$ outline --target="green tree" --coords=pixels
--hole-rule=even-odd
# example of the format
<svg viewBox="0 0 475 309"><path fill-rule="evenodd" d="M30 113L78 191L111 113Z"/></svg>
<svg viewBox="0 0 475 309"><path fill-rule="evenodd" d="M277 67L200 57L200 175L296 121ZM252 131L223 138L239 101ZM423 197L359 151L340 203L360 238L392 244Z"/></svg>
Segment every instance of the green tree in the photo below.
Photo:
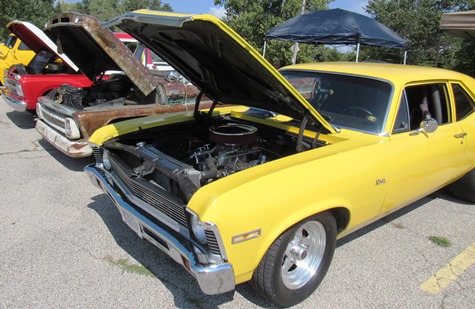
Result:
<svg viewBox="0 0 475 309"><path fill-rule="evenodd" d="M80 12L91 15L102 21L105 21L109 19L129 11L140 9L148 9L166 11L172 11L171 7L168 3L164 3L160 0L91 0L83 0L80 2L78 2L75 9Z"/></svg>
<svg viewBox="0 0 475 309"><path fill-rule="evenodd" d="M215 5L222 5L226 8L227 14L224 20L232 28L242 36L255 48L261 53L263 50L265 34L273 27L291 18L301 14L302 0L215 0ZM266 53L266 58L272 63L283 65L290 63L292 54L291 49L292 43L273 40L268 42ZM298 56L298 62L304 62L313 61L318 52L322 51L321 47L318 48L313 45L305 44L300 44L300 50ZM317 10L328 9L328 4L334 0L306 0L305 13L312 12Z"/></svg>
<svg viewBox="0 0 475 309"><path fill-rule="evenodd" d="M171 6L167 3L162 3L162 1L158 0L123 0L123 4L125 11L131 11L139 9L149 9L154 10L169 11L173 11Z"/></svg>
<svg viewBox="0 0 475 309"><path fill-rule="evenodd" d="M456 11L466 10L471 8L473 1L449 0L369 0L365 10L378 21L384 24L407 40L409 45L408 52L408 64L414 64L432 66L441 66L449 68L454 65L453 58L459 39L442 34L439 29L441 13ZM397 56L398 51L388 51L388 49L369 48L365 48L363 54L363 58L393 61Z"/></svg>
<svg viewBox="0 0 475 309"><path fill-rule="evenodd" d="M17 1L5 0L1 0L0 5L1 9L0 14L0 40L5 40L9 32L6 26L11 20L22 20L30 22L41 28L43 27L45 22L51 15L54 8L53 6L54 0L21 0Z"/></svg>

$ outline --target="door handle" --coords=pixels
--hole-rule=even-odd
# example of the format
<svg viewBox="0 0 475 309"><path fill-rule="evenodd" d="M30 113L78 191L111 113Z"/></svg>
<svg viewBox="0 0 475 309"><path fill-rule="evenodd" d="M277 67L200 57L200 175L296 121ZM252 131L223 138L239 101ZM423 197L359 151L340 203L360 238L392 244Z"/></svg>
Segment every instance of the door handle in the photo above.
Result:
<svg viewBox="0 0 475 309"><path fill-rule="evenodd" d="M463 138L468 135L466 134L468 133L463 132L465 133L462 133L454 134L454 137L457 138Z"/></svg>

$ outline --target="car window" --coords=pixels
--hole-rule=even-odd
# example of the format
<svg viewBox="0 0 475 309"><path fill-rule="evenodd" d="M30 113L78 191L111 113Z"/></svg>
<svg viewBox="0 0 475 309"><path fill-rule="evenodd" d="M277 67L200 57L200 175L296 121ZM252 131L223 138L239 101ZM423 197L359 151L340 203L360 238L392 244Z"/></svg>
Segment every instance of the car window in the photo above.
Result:
<svg viewBox="0 0 475 309"><path fill-rule="evenodd" d="M5 46L6 46L10 49L12 49L14 46L16 42L17 38L14 36L9 36L5 44Z"/></svg>
<svg viewBox="0 0 475 309"><path fill-rule="evenodd" d="M19 48L17 49L22 50L30 50L30 49L25 43L21 42Z"/></svg>
<svg viewBox="0 0 475 309"><path fill-rule="evenodd" d="M427 118L433 118L437 121L439 125L449 122L449 118L447 94L447 89L445 84L426 84L422 85L410 86L405 88L404 92L406 96L410 117L409 121L410 130L415 130L419 129L421 121Z"/></svg>
<svg viewBox="0 0 475 309"><path fill-rule="evenodd" d="M473 100L459 84L452 84L452 89L455 101L456 115L457 120L460 120L464 118L475 110L475 104Z"/></svg>
<svg viewBox="0 0 475 309"><path fill-rule="evenodd" d="M307 100L328 122L335 126L345 128L377 134L381 132L386 116L392 91L392 85L384 81L358 76L353 76L341 74L333 74L318 72L290 71L284 70L281 73Z"/></svg>
<svg viewBox="0 0 475 309"><path fill-rule="evenodd" d="M130 50L134 53L138 47L138 43L136 42L123 42L129 49Z"/></svg>
<svg viewBox="0 0 475 309"><path fill-rule="evenodd" d="M402 98L398 107L398 110L394 127L392 133L395 133L408 132L410 129L409 107L408 106L406 93L404 90Z"/></svg>

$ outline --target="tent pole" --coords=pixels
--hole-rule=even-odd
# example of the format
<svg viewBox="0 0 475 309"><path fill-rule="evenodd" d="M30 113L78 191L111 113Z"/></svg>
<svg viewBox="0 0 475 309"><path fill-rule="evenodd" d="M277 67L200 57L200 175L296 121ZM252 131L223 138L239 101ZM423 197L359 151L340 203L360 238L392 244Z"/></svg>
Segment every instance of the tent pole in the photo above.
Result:
<svg viewBox="0 0 475 309"><path fill-rule="evenodd" d="M263 56L265 59L266 49L266 45L267 41L265 40L264 39L263 53L262 57Z"/></svg>
<svg viewBox="0 0 475 309"><path fill-rule="evenodd" d="M297 42L295 42L293 47L294 47L293 51L292 60L292 64L296 64L297 54L299 50L299 43ZM304 15L305 12L306 0L302 0L301 13L301 15Z"/></svg>
<svg viewBox="0 0 475 309"><path fill-rule="evenodd" d="M357 44L357 49L356 62L358 62L359 58L360 47L360 43Z"/></svg>
<svg viewBox="0 0 475 309"><path fill-rule="evenodd" d="M296 41L292 47L293 47L292 61L291 59L292 63L292 64L296 64L297 55L299 48L299 43L297 42Z"/></svg>

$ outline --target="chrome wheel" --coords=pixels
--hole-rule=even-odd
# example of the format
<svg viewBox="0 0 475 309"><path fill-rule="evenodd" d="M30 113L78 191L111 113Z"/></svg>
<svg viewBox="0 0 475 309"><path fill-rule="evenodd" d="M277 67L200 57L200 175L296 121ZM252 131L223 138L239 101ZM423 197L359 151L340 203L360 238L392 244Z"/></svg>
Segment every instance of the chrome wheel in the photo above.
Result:
<svg viewBox="0 0 475 309"><path fill-rule="evenodd" d="M326 232L324 227L319 221L308 221L296 230L284 253L282 261L282 282L289 290L296 290L306 285L314 276L318 268L322 261L325 252L326 244Z"/></svg>
<svg viewBox="0 0 475 309"><path fill-rule="evenodd" d="M252 281L258 292L279 307L290 307L299 303L312 294L322 281L331 263L336 244L337 226L335 218L331 212L323 212L307 218L290 227L277 238L269 248L254 272Z"/></svg>

